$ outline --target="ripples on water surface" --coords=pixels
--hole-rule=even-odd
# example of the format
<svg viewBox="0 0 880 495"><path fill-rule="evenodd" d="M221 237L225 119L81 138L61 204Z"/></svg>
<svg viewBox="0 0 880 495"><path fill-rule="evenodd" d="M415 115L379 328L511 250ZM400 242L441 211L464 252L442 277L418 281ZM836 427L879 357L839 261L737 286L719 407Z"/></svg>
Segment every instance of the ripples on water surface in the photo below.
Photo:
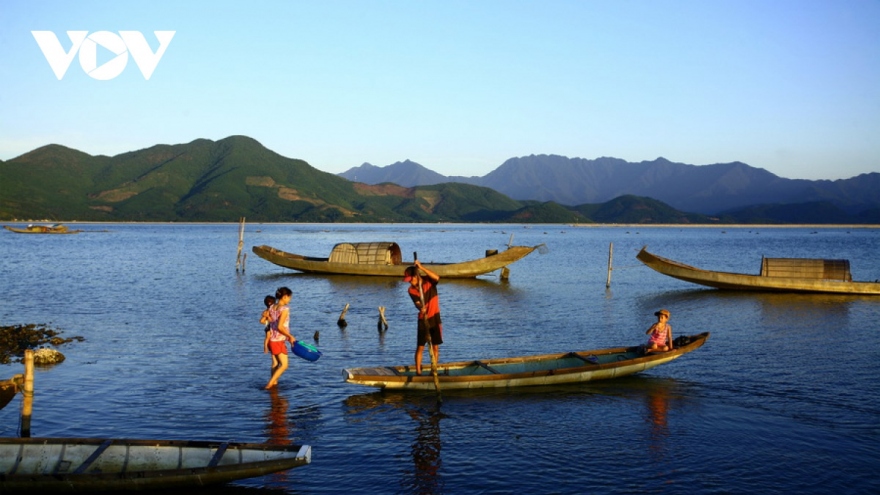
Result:
<svg viewBox="0 0 880 495"><path fill-rule="evenodd" d="M880 280L880 231L872 229L815 228L695 228L429 225L248 225L245 233L246 273L235 273L238 225L82 225L88 232L70 236L25 236L0 232L1 324L42 323L87 340L62 347L66 362L36 373L32 436L172 438L306 443L314 446L311 466L226 486L227 492L352 493L697 493L814 492L877 493L880 446L880 298L721 292L666 278L635 260L639 247L702 268L757 274L761 257L850 258L854 280ZM445 331L443 361L591 349L641 343L657 309L668 307L676 335L713 332L704 348L644 374L620 380L561 387L446 393L438 414L433 394L382 393L342 382L343 367L410 363L413 355L415 317L403 283L397 280L303 275L276 267L249 252L252 245L266 244L300 254L327 256L334 243L391 240L425 261L454 261L482 257L486 249L502 249L514 234L514 244L547 244L549 254L535 253L512 265L508 283L491 276L440 284ZM297 337L313 343L315 333L324 356L314 364L295 358L276 391L263 391L270 359L262 353L262 330L258 322L263 297L284 284L294 291L292 326ZM18 436L19 397L0 412L0 436ZM377 332L378 306L385 306L390 329L383 336ZM609 244L614 242L612 289L605 290ZM19 364L0 367L0 379L22 372ZM343 331L335 323L346 302L351 305Z"/></svg>

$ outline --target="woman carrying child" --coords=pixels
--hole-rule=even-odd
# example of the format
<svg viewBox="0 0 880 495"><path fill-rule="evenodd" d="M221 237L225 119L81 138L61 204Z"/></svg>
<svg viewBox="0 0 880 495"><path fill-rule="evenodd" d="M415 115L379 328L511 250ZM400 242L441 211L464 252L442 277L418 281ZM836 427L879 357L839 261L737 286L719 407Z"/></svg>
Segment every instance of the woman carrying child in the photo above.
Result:
<svg viewBox="0 0 880 495"><path fill-rule="evenodd" d="M273 366L271 378L264 389L270 389L277 385L279 377L288 369L288 355L287 342L295 343L297 339L290 333L289 324L289 303L293 293L288 287L280 287L276 292L275 303L267 309L261 322L270 326L264 346L264 352L271 352L273 359Z"/></svg>

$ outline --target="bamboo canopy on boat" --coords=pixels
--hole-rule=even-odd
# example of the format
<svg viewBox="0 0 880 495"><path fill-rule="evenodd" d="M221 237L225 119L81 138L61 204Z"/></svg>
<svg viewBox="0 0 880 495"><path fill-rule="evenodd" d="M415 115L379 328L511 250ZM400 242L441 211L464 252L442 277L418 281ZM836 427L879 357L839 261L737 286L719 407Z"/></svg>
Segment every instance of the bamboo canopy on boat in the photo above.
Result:
<svg viewBox="0 0 880 495"><path fill-rule="evenodd" d="M401 264L401 252L397 243L391 242L369 242L365 243L340 243L335 245L332 250L328 261L337 263L368 264L374 265L376 264L397 265Z"/></svg>

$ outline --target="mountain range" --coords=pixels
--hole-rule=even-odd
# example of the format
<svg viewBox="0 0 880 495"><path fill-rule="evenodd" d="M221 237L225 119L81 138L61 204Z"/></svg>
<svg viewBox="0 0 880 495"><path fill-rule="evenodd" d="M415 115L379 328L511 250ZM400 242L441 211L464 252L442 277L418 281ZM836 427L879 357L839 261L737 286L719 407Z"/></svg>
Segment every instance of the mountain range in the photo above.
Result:
<svg viewBox="0 0 880 495"><path fill-rule="evenodd" d="M366 163L338 175L348 179L371 184L391 182L406 187L452 182L472 184L490 188L517 200L551 201L568 206L601 203L623 195L631 195L654 198L682 211L716 215L758 205L779 205L827 202L850 214L858 214L880 207L880 173L870 173L843 180L809 180L781 178L765 170L737 162L700 166L672 162L663 158L635 163L604 157L593 160L552 155L532 155L509 159L493 171L482 177L443 176L409 160L379 167Z"/></svg>
<svg viewBox="0 0 880 495"><path fill-rule="evenodd" d="M552 170L542 169L544 156L512 159L484 178L446 178L410 161L386 167L362 166L345 173L356 173L356 181L315 169L303 160L283 157L246 136L233 136L217 141L198 139L187 144L159 145L114 156L95 156L54 143L0 163L0 220L234 222L243 217L255 222L412 222L605 223L880 223L880 207L867 184L876 183L878 174L870 174L839 183L835 194L825 193L821 200L798 203L751 203L746 207L717 214L689 213L652 194L639 195L627 191L643 191L618 185L620 194L604 201L571 204L554 200L513 198L497 189L526 190L520 185L531 180L536 198L566 190L575 198L586 170L573 176L563 189L565 167L558 165ZM660 163L653 172L651 166L642 164L641 181L650 183L650 179L670 181L665 171L668 166L694 174L678 178L703 191L712 188L699 178L708 174L699 167ZM607 183L592 183L590 195L608 197ZM367 176L377 172L394 174L394 180L378 180ZM603 172L617 183L624 180L611 166ZM736 163L740 175L749 175L755 169ZM579 159L551 158L554 163L583 163ZM542 176L557 176L556 186ZM715 187L727 182L713 178ZM631 169L620 160L621 169ZM731 201L736 195L721 195Z"/></svg>
<svg viewBox="0 0 880 495"><path fill-rule="evenodd" d="M394 185L371 185L355 182L315 169L304 161L280 156L247 136L232 136L218 141L200 139L184 144L155 146L114 156L94 156L56 144L44 146L8 161L0 161L0 220L101 221L173 221L202 222L237 221L242 217L258 222L563 222L590 221L573 210L519 202L485 187L453 183L407 188Z"/></svg>

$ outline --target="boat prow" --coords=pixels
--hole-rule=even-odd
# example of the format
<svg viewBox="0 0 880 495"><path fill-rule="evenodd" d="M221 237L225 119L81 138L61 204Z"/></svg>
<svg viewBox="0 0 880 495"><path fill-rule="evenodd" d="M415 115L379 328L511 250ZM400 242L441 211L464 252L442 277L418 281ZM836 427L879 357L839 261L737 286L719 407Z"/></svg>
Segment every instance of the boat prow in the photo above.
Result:
<svg viewBox="0 0 880 495"><path fill-rule="evenodd" d="M102 491L161 489L187 487L197 487L261 476L306 465L311 462L311 447L307 445L277 445L257 443L157 440L61 438L0 438L0 493L15 492Z"/></svg>

